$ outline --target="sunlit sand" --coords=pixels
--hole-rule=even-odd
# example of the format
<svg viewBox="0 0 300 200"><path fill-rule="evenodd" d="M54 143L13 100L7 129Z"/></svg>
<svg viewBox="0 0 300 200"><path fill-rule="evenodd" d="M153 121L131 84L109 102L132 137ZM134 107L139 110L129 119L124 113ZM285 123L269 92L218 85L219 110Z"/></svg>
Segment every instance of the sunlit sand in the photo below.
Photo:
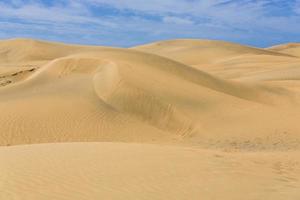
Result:
<svg viewBox="0 0 300 200"><path fill-rule="evenodd" d="M300 44L285 44L264 49L220 41L198 40L183 40L161 41L155 43L129 48L120 48L70 45L25 39L0 40L0 200L63 199L152 199L206 199L251 200L256 199L295 200L300 198L300 81Z"/></svg>

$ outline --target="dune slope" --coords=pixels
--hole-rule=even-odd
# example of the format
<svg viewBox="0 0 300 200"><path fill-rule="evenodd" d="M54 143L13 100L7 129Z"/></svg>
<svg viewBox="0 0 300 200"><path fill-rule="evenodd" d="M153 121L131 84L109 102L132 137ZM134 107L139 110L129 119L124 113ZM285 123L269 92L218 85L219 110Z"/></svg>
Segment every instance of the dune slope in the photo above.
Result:
<svg viewBox="0 0 300 200"><path fill-rule="evenodd" d="M300 57L300 43L290 43L286 44L283 44L275 46L274 46L266 49L273 51L281 53L283 53L291 55L298 57Z"/></svg>
<svg viewBox="0 0 300 200"><path fill-rule="evenodd" d="M257 138L265 138L269 135L287 133L283 146L285 149L289 142L298 140L297 134L299 127L294 125L295 121L294 117L299 115L298 107L294 105L298 98L298 93L285 86L230 81L222 79L185 64L163 57L134 50L99 47L75 46L28 40L5 41L11 48L10 54L15 53L18 59L19 49L14 46L17 42L26 43L28 48L32 45L33 52L27 52L26 62L37 62L43 59L44 63L37 68L24 68L20 71L16 71L18 67L14 67L14 74L3 72L2 82L9 81L0 88L0 107L4 115L0 115L1 124L0 129L1 145L25 144L34 143L88 141L179 142L206 144L211 139L219 146L231 146L232 140L240 142L243 149L244 142L249 140L253 142ZM281 121L283 114L287 118L274 130L274 123ZM261 144L262 148L269 148L272 139ZM224 142L221 138L227 135L231 142ZM9 59L3 61L6 66L13 63ZM256 134L249 128L256 124ZM249 51L270 52L263 50L249 49ZM240 50L231 47L236 53ZM31 56L36 51L38 56Z"/></svg>
<svg viewBox="0 0 300 200"><path fill-rule="evenodd" d="M282 71L289 71L289 69L284 70L292 65L298 65L300 61L296 53L290 53L285 51L281 51L281 46L267 49L261 49L222 41L202 40L189 40L186 39L182 40L177 40L163 41L140 46L134 47L133 49L162 56L184 63L200 70L205 71L222 78L228 79L249 80L262 81L271 79L259 74L262 73L266 74L270 72L270 77L275 69L279 71L274 73L281 73ZM289 79L284 75L279 77L275 75L274 79ZM293 52L297 52L297 48L293 48ZM285 72L285 74L290 72Z"/></svg>
<svg viewBox="0 0 300 200"><path fill-rule="evenodd" d="M155 54L167 57L181 62L190 65L208 64L213 63L221 59L229 58L247 54L256 55L268 55L285 56L289 56L279 52L270 51L266 49L261 49L248 46L244 46L239 44L222 41L206 40L178 39L180 40L173 40L157 42L136 47L132 48L138 50Z"/></svg>
<svg viewBox="0 0 300 200"><path fill-rule="evenodd" d="M262 49L219 41L197 40L182 40L164 41L127 49L106 47L70 45L25 39L0 40L0 200L65 199L200 199L251 200L279 199L299 200L300 168L299 164L300 132L299 120L300 116L300 60L293 46L291 51L281 47Z"/></svg>

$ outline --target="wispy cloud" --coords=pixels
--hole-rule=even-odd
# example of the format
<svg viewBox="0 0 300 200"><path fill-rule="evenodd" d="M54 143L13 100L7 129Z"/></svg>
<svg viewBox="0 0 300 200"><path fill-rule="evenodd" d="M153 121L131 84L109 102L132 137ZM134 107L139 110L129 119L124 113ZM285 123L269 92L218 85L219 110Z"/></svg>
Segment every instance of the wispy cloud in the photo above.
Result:
<svg viewBox="0 0 300 200"><path fill-rule="evenodd" d="M182 18L171 16L166 16L164 17L163 18L163 22L168 23L166 24L171 23L181 25L193 25L194 23L193 21L187 18Z"/></svg>
<svg viewBox="0 0 300 200"><path fill-rule="evenodd" d="M127 46L163 39L188 37L193 38L204 38L228 40L250 44L264 46L282 42L300 39L300 0L227 0L153 0L149 1L131 0L52 0L3 0L0 4L0 37L4 38L11 37L35 37L45 39L51 39L72 42Z"/></svg>
<svg viewBox="0 0 300 200"><path fill-rule="evenodd" d="M61 5L49 6L37 3L23 4L25 3L14 3L11 5L18 5L18 7L12 6L7 5L3 3L0 3L0 18L14 18L23 20L27 20L41 22L41 21L57 23L93 23L101 25L110 26L115 25L106 21L102 21L94 17L90 16L90 12L84 5L71 3L64 6Z"/></svg>
<svg viewBox="0 0 300 200"><path fill-rule="evenodd" d="M295 4L294 5L294 12L299 15L300 15L300 0L296 0Z"/></svg>

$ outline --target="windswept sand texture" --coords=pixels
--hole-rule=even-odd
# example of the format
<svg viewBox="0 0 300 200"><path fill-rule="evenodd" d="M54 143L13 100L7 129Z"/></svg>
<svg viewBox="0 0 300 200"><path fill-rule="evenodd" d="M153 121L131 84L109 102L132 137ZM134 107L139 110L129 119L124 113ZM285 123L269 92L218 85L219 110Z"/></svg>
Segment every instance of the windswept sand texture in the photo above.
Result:
<svg viewBox="0 0 300 200"><path fill-rule="evenodd" d="M24 39L0 40L0 146L0 200L21 199L128 199L226 199L230 200L247 199L287 199L296 200L300 198L300 124L300 44L281 45L265 49L256 48L220 41L196 40L181 40L163 41L127 49L104 47L69 45Z"/></svg>

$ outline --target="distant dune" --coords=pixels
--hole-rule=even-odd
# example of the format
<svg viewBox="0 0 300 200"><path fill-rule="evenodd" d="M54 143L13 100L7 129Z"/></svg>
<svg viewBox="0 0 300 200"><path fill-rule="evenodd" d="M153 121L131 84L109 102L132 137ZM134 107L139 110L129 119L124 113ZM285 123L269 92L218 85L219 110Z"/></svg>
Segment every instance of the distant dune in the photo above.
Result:
<svg viewBox="0 0 300 200"><path fill-rule="evenodd" d="M270 51L266 49L261 49L248 46L244 46L239 44L222 41L206 40L179 39L178 40L162 41L135 47L132 49L137 49L142 51L164 56L190 65L205 64L212 63L228 58L236 57L242 55L248 54L255 55L266 55L285 56L289 56L285 54L278 52Z"/></svg>
<svg viewBox="0 0 300 200"><path fill-rule="evenodd" d="M221 41L199 40L179 40L163 41L127 49L123 48L71 45L26 39L0 40L0 146L0 175L0 199L93 199L97 198L114 199L236 199L298 199L299 193L300 166L298 160L300 145L300 83L300 44L281 45L264 49ZM13 145L25 145L17 147L7 147Z"/></svg>
<svg viewBox="0 0 300 200"><path fill-rule="evenodd" d="M289 47L282 51L274 47L274 48L261 49L223 41L199 40L181 39L183 40L175 40L158 42L132 48L146 52L151 53L169 58L194 67L201 70L207 71L223 78L230 79L234 79L263 80L272 78L274 71L279 70L280 74L286 67L290 68L299 63L299 60L296 48L293 48L293 52L290 52ZM275 75L273 79L283 79L286 77L279 77ZM269 72L271 73L270 76L265 77ZM299 77L299 72L297 72L297 77ZM264 73L263 76L259 73Z"/></svg>
<svg viewBox="0 0 300 200"><path fill-rule="evenodd" d="M288 54L293 55L297 57L300 57L300 43L287 43L289 44L285 44L274 46L267 49L269 50L276 51L276 52Z"/></svg>

